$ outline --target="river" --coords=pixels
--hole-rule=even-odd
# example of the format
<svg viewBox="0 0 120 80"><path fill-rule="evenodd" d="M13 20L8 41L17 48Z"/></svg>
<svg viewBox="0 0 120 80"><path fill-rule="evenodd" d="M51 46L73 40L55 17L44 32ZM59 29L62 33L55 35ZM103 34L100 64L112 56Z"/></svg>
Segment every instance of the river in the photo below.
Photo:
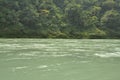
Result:
<svg viewBox="0 0 120 80"><path fill-rule="evenodd" d="M69 39L0 39L0 80L120 80L120 40L118 39Z"/></svg>

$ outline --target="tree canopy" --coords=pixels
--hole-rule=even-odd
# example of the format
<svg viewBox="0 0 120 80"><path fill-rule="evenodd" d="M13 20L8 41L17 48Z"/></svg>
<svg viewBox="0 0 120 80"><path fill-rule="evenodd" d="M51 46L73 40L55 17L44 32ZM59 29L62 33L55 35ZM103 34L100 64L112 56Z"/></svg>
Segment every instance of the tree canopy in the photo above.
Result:
<svg viewBox="0 0 120 80"><path fill-rule="evenodd" d="M0 37L13 37L17 38L21 37L26 38L28 37L33 38L120 38L120 1L118 0L0 0Z"/></svg>

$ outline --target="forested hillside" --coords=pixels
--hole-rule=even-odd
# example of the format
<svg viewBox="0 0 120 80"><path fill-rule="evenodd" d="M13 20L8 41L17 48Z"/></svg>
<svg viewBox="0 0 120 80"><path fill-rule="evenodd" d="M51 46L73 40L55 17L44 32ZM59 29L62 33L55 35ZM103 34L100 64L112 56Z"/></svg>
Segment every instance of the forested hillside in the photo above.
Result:
<svg viewBox="0 0 120 80"><path fill-rule="evenodd" d="M120 38L120 0L0 0L0 37L26 37L45 38Z"/></svg>

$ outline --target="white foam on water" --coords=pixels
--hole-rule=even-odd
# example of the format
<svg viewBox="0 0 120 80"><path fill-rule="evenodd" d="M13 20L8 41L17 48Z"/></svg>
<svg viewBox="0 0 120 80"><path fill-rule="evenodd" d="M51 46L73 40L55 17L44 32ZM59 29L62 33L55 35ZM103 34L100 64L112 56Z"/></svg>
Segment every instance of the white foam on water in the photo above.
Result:
<svg viewBox="0 0 120 80"><path fill-rule="evenodd" d="M72 54L46 54L42 55L39 55L39 57L61 57L72 56Z"/></svg>
<svg viewBox="0 0 120 80"><path fill-rule="evenodd" d="M50 48L52 49L47 48L44 50L49 51L53 51L51 52L55 51L59 51L59 49L55 48L54 49Z"/></svg>
<svg viewBox="0 0 120 80"><path fill-rule="evenodd" d="M57 57L63 57L68 56L72 56L72 54L65 54L61 55L52 55L50 56Z"/></svg>
<svg viewBox="0 0 120 80"><path fill-rule="evenodd" d="M17 47L23 47L18 44L3 44L1 45L0 46L1 47L14 47L12 48Z"/></svg>
<svg viewBox="0 0 120 80"><path fill-rule="evenodd" d="M49 47L47 45L43 44L38 44L32 43L34 44L31 43L29 44L22 45L14 46L15 47L19 48L20 46L20 49L35 49L33 48L38 49Z"/></svg>
<svg viewBox="0 0 120 80"><path fill-rule="evenodd" d="M14 69L24 69L28 67L26 66L22 66L24 67L17 67Z"/></svg>
<svg viewBox="0 0 120 80"><path fill-rule="evenodd" d="M28 68L28 66L22 66L18 67L15 67L11 70L14 72L18 70L20 70Z"/></svg>
<svg viewBox="0 0 120 80"><path fill-rule="evenodd" d="M47 72L56 71L58 71L58 69L57 69L45 69L41 71Z"/></svg>
<svg viewBox="0 0 120 80"><path fill-rule="evenodd" d="M82 63L89 63L91 61L79 61Z"/></svg>
<svg viewBox="0 0 120 80"><path fill-rule="evenodd" d="M11 44L0 44L0 47L11 47Z"/></svg>
<svg viewBox="0 0 120 80"><path fill-rule="evenodd" d="M70 49L70 51L87 51L84 49Z"/></svg>
<svg viewBox="0 0 120 80"><path fill-rule="evenodd" d="M114 52L116 53L111 53L99 54L97 53L93 55L103 58L105 58L116 57L120 57L120 52Z"/></svg>
<svg viewBox="0 0 120 80"><path fill-rule="evenodd" d="M47 45L43 44L33 44L32 46L35 48L40 48L47 47Z"/></svg>
<svg viewBox="0 0 120 80"><path fill-rule="evenodd" d="M22 53L18 55L21 56L38 56L34 53L27 53L29 54L25 53Z"/></svg>
<svg viewBox="0 0 120 80"><path fill-rule="evenodd" d="M46 65L41 65L37 67L37 68L41 69L49 67Z"/></svg>

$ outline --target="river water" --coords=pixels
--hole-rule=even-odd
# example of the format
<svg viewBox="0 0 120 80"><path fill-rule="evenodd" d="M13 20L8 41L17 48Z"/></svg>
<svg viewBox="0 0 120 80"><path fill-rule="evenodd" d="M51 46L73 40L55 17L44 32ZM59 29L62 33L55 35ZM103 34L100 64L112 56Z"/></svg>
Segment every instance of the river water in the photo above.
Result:
<svg viewBox="0 0 120 80"><path fill-rule="evenodd" d="M102 40L96 39L92 40L82 39L0 39L0 80L120 80L120 40L115 39L109 40L110 39Z"/></svg>

